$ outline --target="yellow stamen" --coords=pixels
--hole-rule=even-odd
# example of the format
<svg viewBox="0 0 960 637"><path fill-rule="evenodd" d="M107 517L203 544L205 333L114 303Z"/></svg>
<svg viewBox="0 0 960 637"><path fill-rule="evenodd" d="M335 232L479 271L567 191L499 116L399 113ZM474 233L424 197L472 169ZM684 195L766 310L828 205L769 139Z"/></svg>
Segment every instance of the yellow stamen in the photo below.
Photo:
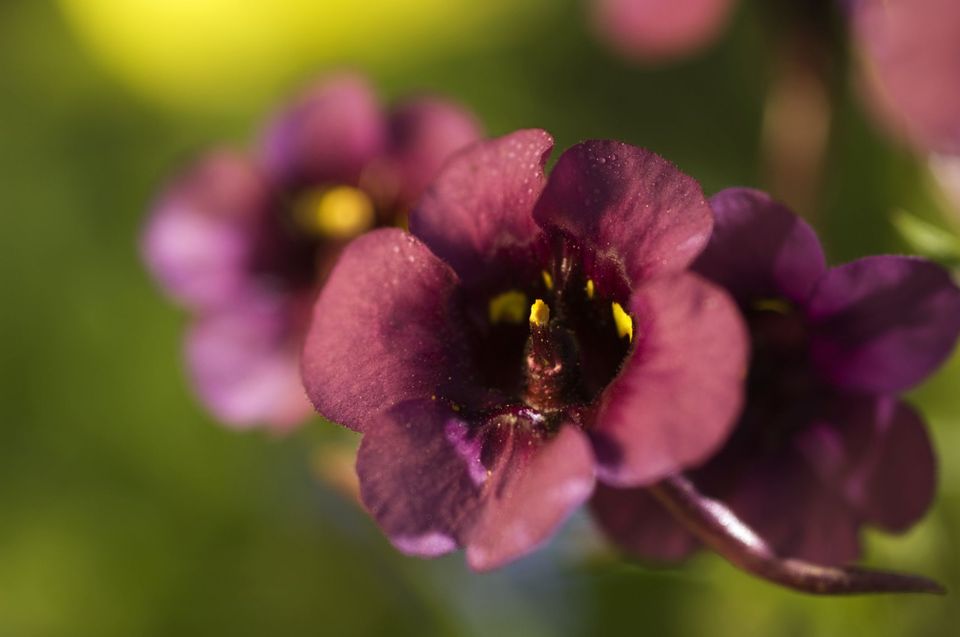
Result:
<svg viewBox="0 0 960 637"><path fill-rule="evenodd" d="M337 186L332 188L312 190L303 195L297 205L295 212L297 220L301 226L312 232L331 239L350 239L364 232L375 223L375 211L371 199L361 190L347 186Z"/></svg>
<svg viewBox="0 0 960 637"><path fill-rule="evenodd" d="M544 270L541 272L544 284L547 289L548 290L552 291L554 287L552 275L548 271Z"/></svg>
<svg viewBox="0 0 960 637"><path fill-rule="evenodd" d="M585 291L587 295L588 299L593 299L595 292L595 285L592 279L588 279L585 286Z"/></svg>
<svg viewBox="0 0 960 637"><path fill-rule="evenodd" d="M753 309L760 311L770 311L782 314L788 314L791 308L790 304L785 300L774 298L770 298L768 299L762 299L757 301L752 304Z"/></svg>
<svg viewBox="0 0 960 637"><path fill-rule="evenodd" d="M522 322L527 305L527 297L523 292L516 290L509 290L494 297L489 301L488 310L489 319L491 323L508 322L518 324Z"/></svg>
<svg viewBox="0 0 960 637"><path fill-rule="evenodd" d="M633 334L633 323L632 319L619 303L613 302L611 305L612 314L617 330L619 338L627 337L630 342L632 342Z"/></svg>
<svg viewBox="0 0 960 637"><path fill-rule="evenodd" d="M534 325L542 327L548 324L550 319L550 310L548 305L541 299L538 299L531 305L529 317L529 322Z"/></svg>

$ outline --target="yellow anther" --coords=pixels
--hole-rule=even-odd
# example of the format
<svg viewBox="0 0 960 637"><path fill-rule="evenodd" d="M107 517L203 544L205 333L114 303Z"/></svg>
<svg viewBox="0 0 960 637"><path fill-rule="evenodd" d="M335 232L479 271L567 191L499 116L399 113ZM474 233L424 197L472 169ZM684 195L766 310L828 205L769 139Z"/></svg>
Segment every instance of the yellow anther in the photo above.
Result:
<svg viewBox="0 0 960 637"><path fill-rule="evenodd" d="M619 303L613 302L611 305L612 314L616 327L619 338L627 337L632 343L633 333L633 323L632 319Z"/></svg>
<svg viewBox="0 0 960 637"><path fill-rule="evenodd" d="M760 299L752 304L753 309L760 311L770 311L782 314L788 314L791 308L790 304L785 300L774 298L770 298L766 299Z"/></svg>
<svg viewBox="0 0 960 637"><path fill-rule="evenodd" d="M550 319L550 310L548 305L541 299L537 299L531 306L530 310L529 319L530 323L536 326L544 326L548 324Z"/></svg>
<svg viewBox="0 0 960 637"><path fill-rule="evenodd" d="M595 292L595 285L592 279L588 279L584 288L587 295L588 299L593 299Z"/></svg>
<svg viewBox="0 0 960 637"><path fill-rule="evenodd" d="M350 239L364 232L375 223L375 211L371 199L361 190L348 186L337 186L332 188L311 190L301 197L295 211L296 217L301 226L312 232L331 239Z"/></svg>
<svg viewBox="0 0 960 637"><path fill-rule="evenodd" d="M488 310L488 316L491 323L509 322L517 324L521 324L527 307L527 297L523 292L516 290L509 290L494 297L489 301Z"/></svg>
<svg viewBox="0 0 960 637"><path fill-rule="evenodd" d="M548 271L544 270L541 273L544 284L547 289L548 290L552 291L554 287L553 279L551 275Z"/></svg>

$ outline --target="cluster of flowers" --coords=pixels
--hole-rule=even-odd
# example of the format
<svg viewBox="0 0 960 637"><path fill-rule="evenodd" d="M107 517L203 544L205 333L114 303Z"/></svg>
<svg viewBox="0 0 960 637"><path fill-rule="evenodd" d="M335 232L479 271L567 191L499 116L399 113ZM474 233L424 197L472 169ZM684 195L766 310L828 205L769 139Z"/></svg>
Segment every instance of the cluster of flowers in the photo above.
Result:
<svg viewBox="0 0 960 637"><path fill-rule="evenodd" d="M774 11L790 10L798 18L795 22L831 22L838 18L846 26L857 49L858 82L870 109L887 130L921 151L952 155L960 154L960 30L960 3L953 0L781 0L757 4L775 5ZM737 3L733 0L590 0L595 26L605 41L627 57L647 64L689 55L708 45L720 35Z"/></svg>
<svg viewBox="0 0 960 637"><path fill-rule="evenodd" d="M145 255L157 278L200 317L189 338L189 362L202 398L221 419L241 426L266 421L281 429L303 421L311 403L322 415L363 435L356 464L362 502L395 546L405 553L430 557L465 547L468 564L479 570L497 568L541 546L578 507L587 503L605 534L630 554L658 560L678 560L704 543L752 573L811 592L937 589L921 578L842 567L859 557L858 531L864 524L901 532L922 517L935 493L935 457L922 419L897 396L929 375L949 354L960 333L960 291L943 268L922 259L879 255L829 269L812 228L758 190L729 189L707 199L696 181L650 151L614 141L586 141L563 152L548 176L544 170L554 142L544 130L526 130L480 142L473 117L440 100L411 101L384 116L363 81L344 76L311 90L273 122L256 159L222 151L204 158L160 198L146 232Z"/></svg>

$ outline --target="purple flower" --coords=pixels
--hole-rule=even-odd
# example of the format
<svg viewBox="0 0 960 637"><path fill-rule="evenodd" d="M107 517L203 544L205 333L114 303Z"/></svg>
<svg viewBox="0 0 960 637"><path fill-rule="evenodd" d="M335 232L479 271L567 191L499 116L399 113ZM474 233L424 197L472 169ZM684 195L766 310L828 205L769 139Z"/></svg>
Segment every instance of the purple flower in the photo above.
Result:
<svg viewBox="0 0 960 637"><path fill-rule="evenodd" d="M693 269L726 288L736 299L751 331L752 350L746 403L737 428L721 452L690 475L699 491L724 502L778 553L824 564L842 564L859 556L858 529L867 524L892 532L905 531L926 512L935 490L935 460L922 418L896 396L926 378L949 354L960 332L960 292L943 268L919 258L892 256L868 257L828 270L819 241L809 226L761 192L731 188L711 198L717 221L712 239ZM601 488L591 505L606 534L629 552L656 560L680 559L699 546L646 491Z"/></svg>
<svg viewBox="0 0 960 637"><path fill-rule="evenodd" d="M851 4L851 19L854 33L864 53L862 57L862 82L874 111L887 127L916 146L939 153L960 155L960 4L954 0L853 0Z"/></svg>
<svg viewBox="0 0 960 637"><path fill-rule="evenodd" d="M613 47L625 56L637 60L651 62L688 55L708 45L718 37L725 27L735 3L730 0L593 0L592 8L595 27Z"/></svg>
<svg viewBox="0 0 960 637"><path fill-rule="evenodd" d="M313 86L272 120L255 155L220 149L206 154L179 176L159 197L146 229L142 250L148 266L169 294L193 310L198 317L187 338L187 362L201 399L220 420L240 428L265 423L279 430L301 423L312 412L300 382L299 357L312 303L344 244L371 228L405 223L405 213L451 152L477 139L478 129L472 117L456 106L437 99L415 99L384 113L366 81L346 74Z"/></svg>
<svg viewBox="0 0 960 637"><path fill-rule="evenodd" d="M723 442L740 408L746 334L734 305L722 291L684 270L706 244L713 218L698 184L653 153L617 142L587 141L563 153L548 179L543 169L553 141L544 131L529 129L471 147L446 166L410 217L411 236L395 229L379 230L355 240L344 252L317 301L303 356L303 377L309 395L320 414L364 434L357 463L363 501L395 546L406 553L431 557L465 545L470 566L492 569L535 549L594 491L595 478L614 485L642 485L704 460Z"/></svg>

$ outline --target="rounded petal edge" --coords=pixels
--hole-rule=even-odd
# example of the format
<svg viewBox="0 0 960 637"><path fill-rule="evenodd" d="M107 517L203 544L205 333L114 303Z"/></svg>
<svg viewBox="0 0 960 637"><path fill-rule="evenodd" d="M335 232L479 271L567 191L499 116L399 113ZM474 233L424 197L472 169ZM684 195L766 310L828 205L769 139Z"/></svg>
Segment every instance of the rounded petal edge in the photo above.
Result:
<svg viewBox="0 0 960 637"><path fill-rule="evenodd" d="M699 465L720 447L734 427L742 405L748 360L748 337L746 327L734 301L723 290L688 272L671 277L663 277L634 292L629 309L635 323L634 347L619 374L601 396L599 410L591 435L598 460L598 477L607 484L621 487L646 486L669 474Z"/></svg>
<svg viewBox="0 0 960 637"><path fill-rule="evenodd" d="M451 383L463 382L467 375L459 368L467 358L463 350L452 301L460 281L451 268L431 253L425 245L400 229L380 229L361 236L346 247L316 301L302 356L302 377L309 397L320 414L349 428L363 432L369 418L404 401L440 394L454 401L459 395Z"/></svg>
<svg viewBox="0 0 960 637"><path fill-rule="evenodd" d="M897 256L876 256L865 258L831 269L815 290L807 309L812 328L812 359L822 374L837 386L850 390L877 393L896 393L918 384L948 358L960 335L960 291L945 268L921 258Z"/></svg>
<svg viewBox="0 0 960 637"><path fill-rule="evenodd" d="M560 156L534 211L534 218L545 229L556 230L589 247L605 260L619 267L626 281L636 287L656 275L678 272L686 268L707 244L713 225L713 216L699 184L671 163L652 152L619 141L585 141L570 148Z"/></svg>
<svg viewBox="0 0 960 637"><path fill-rule="evenodd" d="M575 426L566 424L548 441L530 440L516 431L500 454L500 462L495 463L486 482L476 524L470 531L467 541L467 562L473 570L484 571L498 568L531 552L546 542L580 505L588 500L594 489L594 459L588 438Z"/></svg>
<svg viewBox="0 0 960 637"><path fill-rule="evenodd" d="M384 151L386 140L386 118L368 81L359 74L343 73L328 77L308 87L279 112L267 126L261 145L265 168L276 182L289 186L312 182L342 182L356 184L368 163Z"/></svg>
<svg viewBox="0 0 960 637"><path fill-rule="evenodd" d="M640 61L655 62L690 55L710 44L718 38L729 19L729 15L734 4L733 0L685 0L681 3L670 0L593 0L592 5L595 28L601 36L626 57Z"/></svg>
<svg viewBox="0 0 960 637"><path fill-rule="evenodd" d="M389 136L387 154L388 170L392 176L396 190L392 198L395 203L405 208L415 204L423 192L454 153L479 140L481 136L481 125L473 114L454 102L436 97L419 97L399 104L392 109L388 118Z"/></svg>
<svg viewBox="0 0 960 637"><path fill-rule="evenodd" d="M492 275L489 270L496 269L496 262L507 255L523 260L531 258L529 247L541 233L533 219L532 210L546 183L544 165L553 147L553 138L543 130L532 129L518 131L505 136L477 143L457 153L449 160L423 196L410 217L411 232L429 246L433 252L450 264L465 281Z"/></svg>
<svg viewBox="0 0 960 637"><path fill-rule="evenodd" d="M474 459L464 456L461 442L467 434L470 426L445 406L434 401L407 401L373 419L361 442L357 463L361 500L395 547L403 553L423 557L434 557L457 549L473 522L481 490L471 466Z"/></svg>
<svg viewBox="0 0 960 637"><path fill-rule="evenodd" d="M746 188L730 188L716 194L708 200L715 215L715 223L710 240L692 268L708 279L725 288L743 305L762 299L783 297L796 304L804 304L827 269L825 255L814 230L801 218L763 192Z"/></svg>
<svg viewBox="0 0 960 637"><path fill-rule="evenodd" d="M186 343L188 367L198 394L206 405L220 421L232 428L245 429L263 426L277 432L286 432L303 423L313 413L300 381L298 344L300 337L289 314L289 306L283 300L260 297L246 299L229 307L201 316L188 332Z"/></svg>
<svg viewBox="0 0 960 637"><path fill-rule="evenodd" d="M250 282L246 269L254 238L254 223L267 202L265 181L250 159L241 153L228 150L216 150L205 154L180 174L160 196L151 213L141 239L141 253L149 270L170 296L187 306L195 308L207 308L225 304L244 292Z"/></svg>

